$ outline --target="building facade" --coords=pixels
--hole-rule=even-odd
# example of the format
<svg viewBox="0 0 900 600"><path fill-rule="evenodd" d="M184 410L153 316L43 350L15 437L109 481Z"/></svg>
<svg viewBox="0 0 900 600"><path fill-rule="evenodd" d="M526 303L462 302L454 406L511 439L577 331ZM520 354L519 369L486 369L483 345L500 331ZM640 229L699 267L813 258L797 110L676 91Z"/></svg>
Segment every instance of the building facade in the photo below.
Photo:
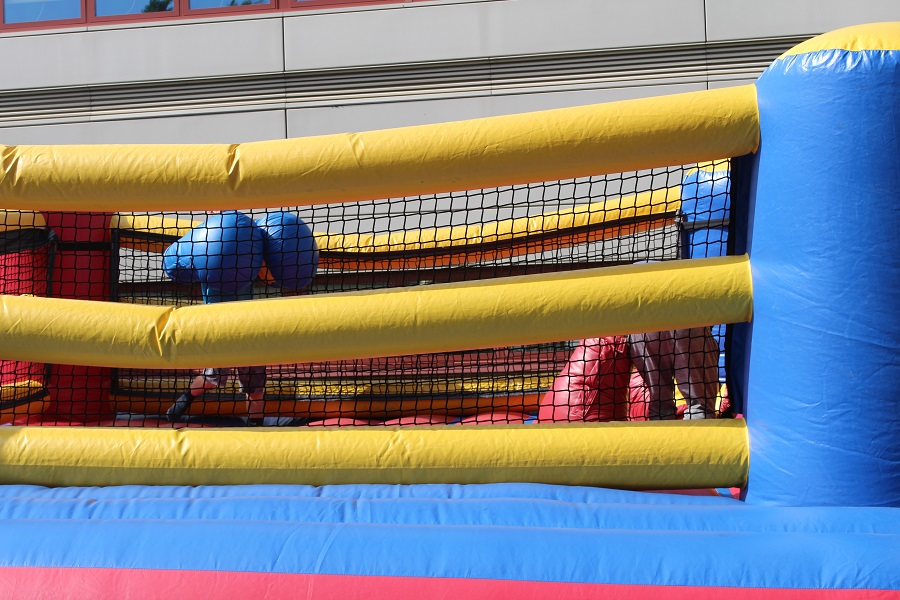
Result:
<svg viewBox="0 0 900 600"><path fill-rule="evenodd" d="M794 2L726 0L642 0L630 2L583 0L453 0L343 4L320 2L211 2L207 0L176 0L147 13L147 6L101 0L4 0L0 51L0 142L6 144L171 143L233 143L423 124L713 88L751 82L777 55L811 35L853 24L900 19L900 5L894 0L798 0Z"/></svg>

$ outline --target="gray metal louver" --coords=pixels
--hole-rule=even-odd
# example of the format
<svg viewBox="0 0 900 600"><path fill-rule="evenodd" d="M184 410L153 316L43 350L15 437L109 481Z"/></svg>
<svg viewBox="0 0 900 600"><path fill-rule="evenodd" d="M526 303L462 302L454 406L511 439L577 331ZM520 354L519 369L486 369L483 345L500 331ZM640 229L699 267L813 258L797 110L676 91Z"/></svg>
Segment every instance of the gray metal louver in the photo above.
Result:
<svg viewBox="0 0 900 600"><path fill-rule="evenodd" d="M397 101L414 97L452 98L461 95L525 93L532 90L583 89L686 82L711 82L755 77L776 57L806 37L785 37L768 39L522 56L494 57L466 60L299 72L253 74L241 76L143 82L59 88L25 89L0 93L0 124L9 126L50 122L151 117L163 114L199 114L211 111L335 105L344 103Z"/></svg>

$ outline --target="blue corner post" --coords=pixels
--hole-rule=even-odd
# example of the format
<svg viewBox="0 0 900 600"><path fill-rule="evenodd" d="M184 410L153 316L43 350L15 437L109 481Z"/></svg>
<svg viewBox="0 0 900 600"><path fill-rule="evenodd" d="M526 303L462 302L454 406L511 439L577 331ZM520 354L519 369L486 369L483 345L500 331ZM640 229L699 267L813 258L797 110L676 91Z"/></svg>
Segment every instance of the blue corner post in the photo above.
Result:
<svg viewBox="0 0 900 600"><path fill-rule="evenodd" d="M750 470L746 501L755 504L900 507L900 23L883 23L843 29L806 41L776 60L757 80L761 143L752 165L748 205L747 242L753 273L754 317L743 351L747 356L745 410L750 436Z"/></svg>

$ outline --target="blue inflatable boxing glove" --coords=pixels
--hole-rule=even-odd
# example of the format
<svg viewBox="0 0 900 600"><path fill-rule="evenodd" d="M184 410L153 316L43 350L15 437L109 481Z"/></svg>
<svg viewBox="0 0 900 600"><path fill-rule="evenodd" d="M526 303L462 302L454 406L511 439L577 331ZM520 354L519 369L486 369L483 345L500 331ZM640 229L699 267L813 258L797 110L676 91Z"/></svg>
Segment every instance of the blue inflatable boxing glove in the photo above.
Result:
<svg viewBox="0 0 900 600"><path fill-rule="evenodd" d="M300 291L309 286L317 270L318 262L318 251L316 242L311 230L296 214L289 212L274 212L255 222L264 233L265 244L264 246L265 260L274 280L285 290Z"/></svg>
<svg viewBox="0 0 900 600"><path fill-rule="evenodd" d="M198 281L196 272L193 267L192 252L192 242L189 233L169 246L165 251L163 255L163 263L162 267L165 274L174 281L181 284L194 283Z"/></svg>
<svg viewBox="0 0 900 600"><path fill-rule="evenodd" d="M263 263L264 235L250 217L235 211L228 211L213 216L194 228L165 251L163 259L163 269L168 276L177 282L199 282L211 288L225 292L234 292L251 284L256 278Z"/></svg>

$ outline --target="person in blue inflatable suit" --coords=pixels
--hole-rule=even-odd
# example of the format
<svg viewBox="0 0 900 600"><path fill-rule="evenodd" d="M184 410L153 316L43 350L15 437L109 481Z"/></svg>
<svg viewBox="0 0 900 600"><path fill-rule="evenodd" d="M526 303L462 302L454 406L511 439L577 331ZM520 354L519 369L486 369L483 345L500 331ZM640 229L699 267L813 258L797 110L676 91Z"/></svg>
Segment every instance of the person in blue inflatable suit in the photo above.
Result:
<svg viewBox="0 0 900 600"><path fill-rule="evenodd" d="M177 282L200 282L204 305L253 299L253 284L265 262L273 279L282 289L296 292L304 290L312 281L318 265L318 252L313 234L300 218L290 212L273 212L256 221L238 211L227 211L213 215L169 247L164 253L163 268L168 276ZM181 421L188 412L193 402L207 391L224 385L231 376L236 375L241 391L246 397L252 422L258 422L262 416L267 375L265 366L207 368L192 380L188 388L167 410L166 417L171 423Z"/></svg>

